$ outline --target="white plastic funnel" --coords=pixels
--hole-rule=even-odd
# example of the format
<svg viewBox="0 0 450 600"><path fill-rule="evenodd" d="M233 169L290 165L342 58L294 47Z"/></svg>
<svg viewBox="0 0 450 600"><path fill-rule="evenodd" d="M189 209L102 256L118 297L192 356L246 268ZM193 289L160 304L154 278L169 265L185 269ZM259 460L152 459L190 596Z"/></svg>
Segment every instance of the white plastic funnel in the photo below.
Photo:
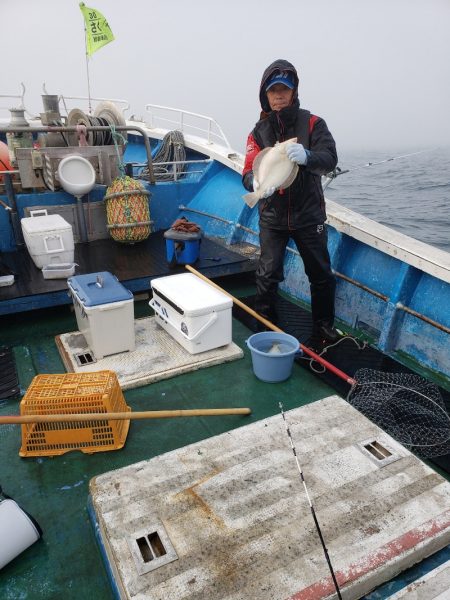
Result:
<svg viewBox="0 0 450 600"><path fill-rule="evenodd" d="M95 172L91 163L86 159L79 155L70 155L61 160L58 167L58 175L60 183L65 191L77 197L81 197L91 191L95 184Z"/></svg>

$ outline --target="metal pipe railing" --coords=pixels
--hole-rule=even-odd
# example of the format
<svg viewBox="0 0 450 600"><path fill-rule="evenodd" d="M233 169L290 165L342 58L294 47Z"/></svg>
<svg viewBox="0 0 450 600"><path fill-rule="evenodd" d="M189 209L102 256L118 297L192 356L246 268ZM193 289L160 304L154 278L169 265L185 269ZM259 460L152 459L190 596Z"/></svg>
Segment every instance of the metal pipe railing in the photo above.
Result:
<svg viewBox="0 0 450 600"><path fill-rule="evenodd" d="M395 305L397 309L401 310L423 321L444 332L450 335L450 328L447 327L414 310L406 306L399 302Z"/></svg>
<svg viewBox="0 0 450 600"><path fill-rule="evenodd" d="M417 318L446 333L450 333L450 329L444 325L398 302L395 306L397 310L401 310ZM389 297L375 290L348 276L336 271L333 271L334 275L339 278L380 299L385 302L389 302ZM195 209L180 205L178 209L199 214L225 223L229 225L233 225L255 236L259 236L258 232L240 224L236 224L232 221L223 218L216 215ZM286 247L287 251L299 256L299 252L295 248Z"/></svg>
<svg viewBox="0 0 450 600"><path fill-rule="evenodd" d="M129 102L125 100L121 99L116 99L96 97L91 97L90 99L91 101L100 102L106 101L125 105L124 108L120 107L122 114L129 110L130 106ZM84 100L89 101L89 97L77 96L72 96L60 95L58 98L58 102L62 100L65 108L67 112L66 103L65 105L65 100Z"/></svg>
<svg viewBox="0 0 450 600"><path fill-rule="evenodd" d="M20 99L20 106L17 108L23 109L27 115L31 118L35 119L35 115L34 115L27 110L24 103L24 98L26 90L26 89L23 83L21 82L22 93L14 95L15 94L0 94L0 98ZM12 107L0 107L0 108L4 109L8 110Z"/></svg>
<svg viewBox="0 0 450 600"><path fill-rule="evenodd" d="M10 206L4 209L8 210L15 242L18 247L22 247L24 245L24 241L20 221L17 210L16 197L11 175L10 173L2 172L6 194ZM5 206L5 202L1 203Z"/></svg>
<svg viewBox="0 0 450 600"><path fill-rule="evenodd" d="M339 272L334 271L335 276L361 289L382 300L385 302L389 301L389 297L365 285L354 279Z"/></svg>
<svg viewBox="0 0 450 600"><path fill-rule="evenodd" d="M96 97L76 96L72 96L58 95L58 105L61 99L67 112L67 107L64 100L84 100L89 102L91 101L100 102L105 101L123 104L125 105L121 110L123 114L131 107L128 101L122 99L106 98ZM48 95L48 90L47 92L45 81L42 87L45 95Z"/></svg>
<svg viewBox="0 0 450 600"><path fill-rule="evenodd" d="M182 131L184 131L185 127L202 132L203 134L207 134L206 136L208 144L212 144L211 137L212 136L216 137L224 142L227 148L231 150L231 146L224 132L216 120L210 117L176 108L152 104L145 105L145 109L150 115L151 121L149 126L154 127L154 118L156 117L151 110L155 109L165 111L174 112L179 114L179 120L177 121L158 115L157 118L163 121L166 121L180 126ZM206 129L190 124L185 124L185 116L189 116L206 121L207 121ZM219 133L218 135L212 131L212 126L216 127Z"/></svg>
<svg viewBox="0 0 450 600"><path fill-rule="evenodd" d="M6 127L0 127L0 133L6 133L11 132L20 133L51 132L62 133L67 132L74 133L80 130L74 126L67 127L57 126L22 127ZM149 172L149 181L153 184L155 183L155 179L153 171L151 149L149 138L145 130L140 127L133 125L126 125L124 126L117 126L113 129L116 131L136 131L143 137L147 158L147 164ZM85 131L92 131L96 132L105 131L111 132L111 128L108 126L85 126Z"/></svg>
<svg viewBox="0 0 450 600"><path fill-rule="evenodd" d="M184 205L180 205L178 206L179 210L183 210L206 216L225 223L229 225L234 225L234 221L229 220L222 217L201 211L196 209L190 208Z"/></svg>

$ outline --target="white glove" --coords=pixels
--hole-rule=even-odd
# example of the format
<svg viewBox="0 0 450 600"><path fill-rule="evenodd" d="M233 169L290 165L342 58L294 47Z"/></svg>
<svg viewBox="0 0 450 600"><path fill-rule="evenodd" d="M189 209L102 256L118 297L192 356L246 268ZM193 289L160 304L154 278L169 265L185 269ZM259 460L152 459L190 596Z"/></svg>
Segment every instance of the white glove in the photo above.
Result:
<svg viewBox="0 0 450 600"><path fill-rule="evenodd" d="M296 163L300 165L306 165L308 158L307 152L304 148L302 144L298 143L293 143L288 146L286 152L287 156L291 161Z"/></svg>

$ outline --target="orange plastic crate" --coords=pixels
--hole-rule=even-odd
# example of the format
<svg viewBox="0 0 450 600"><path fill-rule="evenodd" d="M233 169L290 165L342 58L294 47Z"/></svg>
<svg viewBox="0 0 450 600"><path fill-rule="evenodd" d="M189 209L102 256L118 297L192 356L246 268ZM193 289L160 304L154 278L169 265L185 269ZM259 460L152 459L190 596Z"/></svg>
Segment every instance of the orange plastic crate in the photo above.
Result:
<svg viewBox="0 0 450 600"><path fill-rule="evenodd" d="M20 415L83 414L109 412L128 412L132 410L127 405L115 373L111 371L97 371L99 372L37 375L33 380L20 404ZM94 420L83 422L30 423L22 425L22 445L18 454L23 457L40 456L57 456L73 450L80 450L85 453L90 453L120 449L124 446L129 428L129 420L102 421Z"/></svg>

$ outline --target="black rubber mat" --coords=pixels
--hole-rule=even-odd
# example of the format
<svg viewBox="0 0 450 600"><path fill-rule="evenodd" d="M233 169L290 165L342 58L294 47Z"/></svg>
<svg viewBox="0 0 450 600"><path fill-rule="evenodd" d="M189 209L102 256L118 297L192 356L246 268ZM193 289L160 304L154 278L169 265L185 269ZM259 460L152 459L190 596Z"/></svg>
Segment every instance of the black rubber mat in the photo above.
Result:
<svg viewBox="0 0 450 600"><path fill-rule="evenodd" d="M19 394L19 386L14 357L11 348L7 347L0 347L0 399L4 399L15 396Z"/></svg>
<svg viewBox="0 0 450 600"><path fill-rule="evenodd" d="M151 234L147 240L131 245L118 243L110 239L98 240L87 243L76 244L75 249L76 275L104 271L108 271L117 276L120 281L147 280L154 278L186 270L181 265L173 269L169 268L166 258L166 247L162 231ZM0 288L0 301L63 291L67 289L66 279L45 280L40 269L35 266L27 250L23 249L17 252L2 254L3 262L12 270L16 277L15 285ZM255 262L211 240L204 238L201 243L199 260L192 266L203 271L209 278L254 271L256 267ZM144 289L141 285L137 288Z"/></svg>
<svg viewBox="0 0 450 600"><path fill-rule="evenodd" d="M410 369L379 351L369 346L362 347L362 343L358 340L358 344L351 338L344 338L338 345L329 348L323 356L326 360L352 378L360 368L368 368L391 373L413 373ZM311 335L311 316L308 311L279 296L276 305L276 325L285 332L296 337L303 345ZM332 387L340 395L346 398L351 386L345 381L329 371L323 371L321 365L316 362L312 363L306 356L302 358L297 358L296 362L305 368L311 370L323 381ZM233 309L233 315L252 331L261 331L261 324L241 308L235 305ZM431 462L450 474L450 454L431 459ZM450 392L442 388L438 388L448 411L450 414ZM249 306L253 308L254 296L240 299Z"/></svg>

